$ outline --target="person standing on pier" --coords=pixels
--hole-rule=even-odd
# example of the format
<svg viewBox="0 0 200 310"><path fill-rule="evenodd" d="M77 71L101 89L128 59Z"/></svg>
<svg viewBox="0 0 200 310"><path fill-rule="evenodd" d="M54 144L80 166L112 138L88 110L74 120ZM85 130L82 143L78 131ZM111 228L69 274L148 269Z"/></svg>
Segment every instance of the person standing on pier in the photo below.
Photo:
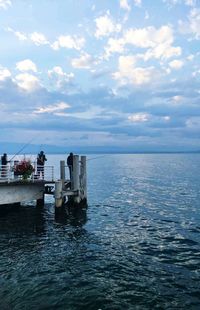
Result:
<svg viewBox="0 0 200 310"><path fill-rule="evenodd" d="M6 177L7 173L7 162L8 164L7 155L5 152L1 157L1 175L2 177Z"/></svg>
<svg viewBox="0 0 200 310"><path fill-rule="evenodd" d="M45 161L47 161L46 157L43 151L42 151L38 154L37 159L37 171L38 177L40 177L40 173L42 173L42 179L44 179L44 167Z"/></svg>
<svg viewBox="0 0 200 310"><path fill-rule="evenodd" d="M73 153L70 153L68 157L67 158L67 163L69 170L70 177L70 181L72 181L72 177L73 165Z"/></svg>

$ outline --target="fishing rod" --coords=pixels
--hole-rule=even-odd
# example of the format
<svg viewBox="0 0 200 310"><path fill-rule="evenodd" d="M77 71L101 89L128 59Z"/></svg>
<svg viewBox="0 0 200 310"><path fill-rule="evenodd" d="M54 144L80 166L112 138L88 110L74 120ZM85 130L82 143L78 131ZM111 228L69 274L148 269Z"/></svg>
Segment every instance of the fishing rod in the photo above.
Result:
<svg viewBox="0 0 200 310"><path fill-rule="evenodd" d="M29 145L30 145L30 144L35 138L36 137L33 138L20 149L10 160L11 161L19 154Z"/></svg>
<svg viewBox="0 0 200 310"><path fill-rule="evenodd" d="M88 161L100 158L105 157L110 155L111 154L107 154L105 155L99 156L87 159L87 161Z"/></svg>

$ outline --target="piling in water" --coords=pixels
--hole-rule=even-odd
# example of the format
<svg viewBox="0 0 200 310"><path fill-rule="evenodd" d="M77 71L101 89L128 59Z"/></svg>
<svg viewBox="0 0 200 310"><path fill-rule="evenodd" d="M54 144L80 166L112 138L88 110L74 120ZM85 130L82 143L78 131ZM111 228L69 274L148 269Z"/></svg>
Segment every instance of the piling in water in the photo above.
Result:
<svg viewBox="0 0 200 310"><path fill-rule="evenodd" d="M65 167L65 161L60 161L60 180L55 182L55 191L54 195L55 199L55 205L56 209L62 208L64 205L76 207L81 206L87 206L87 184L86 161L86 156L73 155L73 160L72 169L70 175L71 180L66 180Z"/></svg>

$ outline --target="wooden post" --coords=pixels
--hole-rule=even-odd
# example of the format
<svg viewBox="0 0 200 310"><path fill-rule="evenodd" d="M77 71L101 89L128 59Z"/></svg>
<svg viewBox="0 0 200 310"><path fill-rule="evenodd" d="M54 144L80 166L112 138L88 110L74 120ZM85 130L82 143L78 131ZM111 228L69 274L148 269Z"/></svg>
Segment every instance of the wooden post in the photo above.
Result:
<svg viewBox="0 0 200 310"><path fill-rule="evenodd" d="M62 193L62 180L59 180L55 182L55 207L58 208L62 207L63 202Z"/></svg>
<svg viewBox="0 0 200 310"><path fill-rule="evenodd" d="M80 176L81 192L81 200L87 202L87 177L86 160L86 156L81 156L81 165L80 167L81 171Z"/></svg>
<svg viewBox="0 0 200 310"><path fill-rule="evenodd" d="M63 160L61 161L60 162L60 178L62 182L62 188L64 188L65 178L65 161Z"/></svg>
<svg viewBox="0 0 200 310"><path fill-rule="evenodd" d="M36 206L39 207L44 206L45 196L44 198L44 194L43 192L43 197L39 199L36 200Z"/></svg>
<svg viewBox="0 0 200 310"><path fill-rule="evenodd" d="M80 187L79 170L79 155L73 155L73 180L72 189L78 191L78 195L76 196L74 196L74 202L76 203L80 203L80 198L79 193Z"/></svg>
<svg viewBox="0 0 200 310"><path fill-rule="evenodd" d="M40 198L36 200L36 207L40 207L44 206L45 202L45 196L44 189L42 193L42 198Z"/></svg>

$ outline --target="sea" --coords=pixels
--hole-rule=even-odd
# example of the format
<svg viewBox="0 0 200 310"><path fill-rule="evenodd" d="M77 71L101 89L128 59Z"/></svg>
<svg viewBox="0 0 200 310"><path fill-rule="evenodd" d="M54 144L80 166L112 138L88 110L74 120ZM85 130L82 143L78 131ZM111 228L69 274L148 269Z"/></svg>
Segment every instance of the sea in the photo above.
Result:
<svg viewBox="0 0 200 310"><path fill-rule="evenodd" d="M69 210L59 217L55 216L53 196L47 196L44 208L36 208L33 201L18 208L1 208L0 217L0 310L31 310L46 309L81 310L188 309L200 309L200 154L114 154L96 155L87 155L88 206ZM55 164L55 173L59 176L59 161L67 159L65 155L47 155L48 165Z"/></svg>

